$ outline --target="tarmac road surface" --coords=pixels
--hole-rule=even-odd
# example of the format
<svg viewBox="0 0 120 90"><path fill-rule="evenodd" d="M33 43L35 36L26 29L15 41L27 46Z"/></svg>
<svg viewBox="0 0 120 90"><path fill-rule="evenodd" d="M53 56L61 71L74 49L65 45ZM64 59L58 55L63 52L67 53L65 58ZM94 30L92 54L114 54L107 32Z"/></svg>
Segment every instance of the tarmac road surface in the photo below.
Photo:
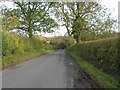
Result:
<svg viewBox="0 0 120 90"><path fill-rule="evenodd" d="M66 54L64 50L59 50L55 52L45 55L42 56L25 62L19 64L15 66L9 68L2 71L2 87L5 88L72 88L76 87L83 88L89 88L90 86L89 82L85 79L84 75L72 61Z"/></svg>

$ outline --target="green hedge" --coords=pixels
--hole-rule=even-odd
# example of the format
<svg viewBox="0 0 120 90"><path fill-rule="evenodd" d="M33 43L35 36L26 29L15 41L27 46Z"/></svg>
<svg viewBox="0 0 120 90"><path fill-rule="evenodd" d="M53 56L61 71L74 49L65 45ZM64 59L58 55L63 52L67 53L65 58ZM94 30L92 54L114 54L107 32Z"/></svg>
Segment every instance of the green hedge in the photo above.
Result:
<svg viewBox="0 0 120 90"><path fill-rule="evenodd" d="M89 62L93 64L102 70L108 73L119 77L120 73L120 59L118 53L119 55L120 45L118 42L120 42L120 39L116 38L108 38L110 39L98 40L94 41L84 42L77 44L74 46L68 48L68 51L72 51L73 52L78 56L80 56L83 60L87 60Z"/></svg>

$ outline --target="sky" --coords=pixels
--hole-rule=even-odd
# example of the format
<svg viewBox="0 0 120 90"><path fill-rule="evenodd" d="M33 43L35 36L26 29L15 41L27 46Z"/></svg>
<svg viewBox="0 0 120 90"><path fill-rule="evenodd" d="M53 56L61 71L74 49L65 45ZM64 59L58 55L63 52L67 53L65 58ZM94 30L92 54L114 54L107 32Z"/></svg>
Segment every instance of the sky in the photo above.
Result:
<svg viewBox="0 0 120 90"><path fill-rule="evenodd" d="M101 4L105 6L106 8L110 9L111 13L112 13L113 17L118 18L118 3L120 0L101 0Z"/></svg>
<svg viewBox="0 0 120 90"><path fill-rule="evenodd" d="M113 18L118 19L118 3L120 0L99 0L100 3L105 7L109 9L110 9L110 11L112 15ZM42 34L45 36L52 36L57 35L55 36L60 35L64 35L66 32L66 28L64 27L60 27L56 32L51 34L47 33L48 34ZM6 1L5 5L9 7L13 7L13 3L11 2L8 1L10 0L6 0ZM0 2L0 8L2 4Z"/></svg>

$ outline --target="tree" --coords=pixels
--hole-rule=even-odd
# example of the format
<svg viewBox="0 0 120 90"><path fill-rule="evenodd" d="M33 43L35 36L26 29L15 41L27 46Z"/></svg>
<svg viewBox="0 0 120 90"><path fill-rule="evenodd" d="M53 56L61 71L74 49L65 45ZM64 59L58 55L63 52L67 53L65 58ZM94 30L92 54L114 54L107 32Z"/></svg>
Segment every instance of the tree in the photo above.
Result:
<svg viewBox="0 0 120 90"><path fill-rule="evenodd" d="M84 37L82 35L87 31L88 33L91 27L93 27L93 23L89 23L89 19L91 18L90 22L91 21L93 17L95 20L95 16L96 14L101 8L99 4L95 2L76 2L74 3L70 3L73 5L68 5L68 6L70 10L73 15L74 20L73 18L73 20L72 33L78 44L80 40L81 42L81 37Z"/></svg>
<svg viewBox="0 0 120 90"><path fill-rule="evenodd" d="M67 7L67 3L66 2L62 3L64 2L54 2L54 5L52 10L51 13L53 13L56 18L57 21L61 23L60 24L61 26L65 26L67 30L67 34L68 36L72 36L71 32L72 30L71 16L69 15L71 15L68 8Z"/></svg>
<svg viewBox="0 0 120 90"><path fill-rule="evenodd" d="M53 32L52 28L56 27L58 26L57 22L56 22L50 17L48 12L47 12L52 4L52 2L47 3L43 2L13 2L16 4L17 8L18 9L13 9L12 12L13 14L18 16L19 18L20 16L20 23L21 23L20 27L17 28L20 29L28 33L30 39L33 35L33 33L37 32L35 31L44 32Z"/></svg>
<svg viewBox="0 0 120 90"><path fill-rule="evenodd" d="M67 7L65 10L66 4L61 4L61 20L63 21L63 25L61 25L66 27L68 36L71 36L71 31L72 27L70 26L72 26L71 19L69 16L69 10L68 12ZM62 18L62 16L63 16L63 17Z"/></svg>
<svg viewBox="0 0 120 90"><path fill-rule="evenodd" d="M62 3L61 6L61 14L60 14L62 18L61 20L65 23L62 25L65 25L67 30L68 35L72 35L76 40L78 44L80 42L78 41L85 40L81 38L85 38L85 33L91 33L96 34L92 36L95 36L102 33L103 35L103 33L108 31L111 32L111 30L113 27L115 20L107 16L111 15L106 13L108 13L106 9L101 6L98 2L70 2L72 3L68 2L66 3Z"/></svg>

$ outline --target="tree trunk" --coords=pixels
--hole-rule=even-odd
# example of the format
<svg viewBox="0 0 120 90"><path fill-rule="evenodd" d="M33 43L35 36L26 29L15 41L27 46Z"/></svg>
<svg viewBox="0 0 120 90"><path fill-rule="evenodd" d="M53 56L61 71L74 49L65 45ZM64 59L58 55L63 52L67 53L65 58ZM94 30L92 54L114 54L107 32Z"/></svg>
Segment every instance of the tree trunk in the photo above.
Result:
<svg viewBox="0 0 120 90"><path fill-rule="evenodd" d="M32 30L30 28L28 34L29 32L29 38L32 38L33 34L32 35Z"/></svg>
<svg viewBox="0 0 120 90"><path fill-rule="evenodd" d="M29 24L28 31L29 38L32 38L33 35L32 32L31 24Z"/></svg>
<svg viewBox="0 0 120 90"><path fill-rule="evenodd" d="M67 32L68 36L71 36L70 31L68 28L69 27L65 27L67 28Z"/></svg>
<svg viewBox="0 0 120 90"><path fill-rule="evenodd" d="M76 39L76 42L79 43L80 41L80 39L79 34Z"/></svg>
<svg viewBox="0 0 120 90"><path fill-rule="evenodd" d="M32 38L33 34L32 33L32 29L31 24L32 26L31 21L31 11L32 13L30 6L31 3L29 1L28 11L28 15L26 15L30 18L26 20L28 20L28 30L29 38Z"/></svg>

